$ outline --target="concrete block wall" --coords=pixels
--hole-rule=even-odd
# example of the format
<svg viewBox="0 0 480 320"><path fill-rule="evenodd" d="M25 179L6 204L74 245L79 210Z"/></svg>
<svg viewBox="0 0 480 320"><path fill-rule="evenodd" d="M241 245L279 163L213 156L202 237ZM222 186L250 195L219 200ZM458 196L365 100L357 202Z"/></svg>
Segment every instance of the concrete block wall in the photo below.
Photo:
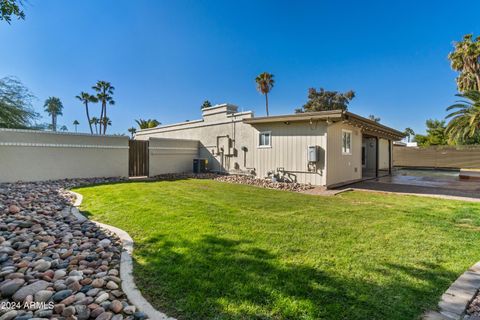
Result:
<svg viewBox="0 0 480 320"><path fill-rule="evenodd" d="M0 129L0 182L33 181L51 180L70 178L115 177L128 177L128 137L120 136L104 136L85 134L64 133L41 131L6 129Z"/></svg>

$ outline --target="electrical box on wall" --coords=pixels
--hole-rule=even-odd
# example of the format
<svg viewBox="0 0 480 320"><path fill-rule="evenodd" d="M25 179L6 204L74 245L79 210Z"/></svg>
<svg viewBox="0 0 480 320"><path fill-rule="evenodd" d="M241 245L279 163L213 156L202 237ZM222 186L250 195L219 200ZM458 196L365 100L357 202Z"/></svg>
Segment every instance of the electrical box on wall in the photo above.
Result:
<svg viewBox="0 0 480 320"><path fill-rule="evenodd" d="M315 163L319 161L319 147L315 145L311 145L313 146L308 146L308 150L307 157L308 162L315 162Z"/></svg>

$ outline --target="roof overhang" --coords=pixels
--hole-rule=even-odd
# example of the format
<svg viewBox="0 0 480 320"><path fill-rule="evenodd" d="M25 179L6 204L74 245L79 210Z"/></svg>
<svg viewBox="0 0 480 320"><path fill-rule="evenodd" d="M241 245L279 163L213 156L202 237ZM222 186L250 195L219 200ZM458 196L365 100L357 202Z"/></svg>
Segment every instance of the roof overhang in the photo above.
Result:
<svg viewBox="0 0 480 320"><path fill-rule="evenodd" d="M400 140L404 138L404 134L399 131L381 124L372 120L368 119L347 111L337 110L330 110L332 111L327 111L303 113L276 116L252 118L243 120L245 123L253 125L258 124L263 124L283 122L285 123L321 120L335 122L342 121L362 130L362 133L385 138L392 140Z"/></svg>

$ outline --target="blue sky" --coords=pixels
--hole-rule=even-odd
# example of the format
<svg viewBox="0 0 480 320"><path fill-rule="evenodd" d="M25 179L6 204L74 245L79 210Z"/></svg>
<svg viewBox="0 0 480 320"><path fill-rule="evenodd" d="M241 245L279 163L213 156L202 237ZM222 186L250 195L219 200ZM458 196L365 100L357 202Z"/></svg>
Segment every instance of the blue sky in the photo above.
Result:
<svg viewBox="0 0 480 320"><path fill-rule="evenodd" d="M108 111L113 123L112 133L123 133L139 118L155 118L165 124L200 118L200 104L207 98L213 103L231 102L244 110L253 110L257 116L264 115L264 98L255 89L254 77L260 72L267 71L275 75L276 85L270 96L270 114L290 113L305 102L309 86L339 91L354 90L357 96L350 105L350 111L366 116L373 114L382 118L382 122L402 130L408 126L423 133L426 118L444 118L445 108L455 100L455 73L451 71L447 57L453 42L467 33L480 34L478 19L480 2L471 0L462 1L462 7L451 1L235 1L79 0L75 1L53 0L29 0L25 9L27 17L25 21L14 21L12 25L0 24L0 40L3 45L0 51L0 76L13 75L21 79L38 98L34 106L40 111L47 96L59 96L65 105L64 116L58 121L73 130L72 121L78 119L81 123L79 130L87 131L83 106L73 97L83 90L88 90L98 80L109 80L116 88L116 105ZM99 113L99 106L93 106L93 113Z"/></svg>

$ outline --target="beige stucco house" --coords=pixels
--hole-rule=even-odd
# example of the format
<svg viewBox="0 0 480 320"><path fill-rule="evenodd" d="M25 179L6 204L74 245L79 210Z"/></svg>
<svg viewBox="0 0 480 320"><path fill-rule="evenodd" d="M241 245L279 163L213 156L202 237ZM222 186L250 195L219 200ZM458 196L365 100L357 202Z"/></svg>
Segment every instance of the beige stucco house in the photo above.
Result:
<svg viewBox="0 0 480 320"><path fill-rule="evenodd" d="M392 142L403 138L403 133L352 113L339 110L265 117L254 117L252 112L239 112L236 106L228 104L221 104L202 110L202 119L137 131L135 139L144 140L159 138L177 139L198 141L199 148L197 157L208 160L209 171L252 174L261 178L270 177L330 187L391 173L392 163Z"/></svg>

